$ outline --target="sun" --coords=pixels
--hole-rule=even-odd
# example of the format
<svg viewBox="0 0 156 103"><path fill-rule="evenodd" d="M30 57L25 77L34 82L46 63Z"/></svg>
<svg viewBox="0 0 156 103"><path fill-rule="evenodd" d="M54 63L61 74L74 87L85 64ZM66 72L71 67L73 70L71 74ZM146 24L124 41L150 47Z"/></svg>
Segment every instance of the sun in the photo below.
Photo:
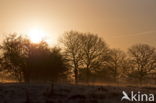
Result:
<svg viewBox="0 0 156 103"><path fill-rule="evenodd" d="M45 39L46 37L46 33L41 30L42 29L35 29L37 28L30 30L28 34L29 39L34 43L38 43Z"/></svg>

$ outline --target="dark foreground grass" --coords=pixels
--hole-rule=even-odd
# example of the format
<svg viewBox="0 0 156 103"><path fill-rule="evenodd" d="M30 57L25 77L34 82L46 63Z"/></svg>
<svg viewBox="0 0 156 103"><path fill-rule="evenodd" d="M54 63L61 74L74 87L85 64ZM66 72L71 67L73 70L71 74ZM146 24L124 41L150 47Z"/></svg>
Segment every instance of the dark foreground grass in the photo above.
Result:
<svg viewBox="0 0 156 103"><path fill-rule="evenodd" d="M81 85L63 84L25 84L13 83L9 83L7 84L0 84L0 103L122 103L124 102L121 102L122 95L122 91L127 91L125 92L129 93L132 91L137 92L139 91L143 93L156 93L156 87L146 86L141 87L131 86L118 86L112 85L114 86L109 85L101 86L100 85L96 86ZM123 103L128 103L128 101L123 101L125 102Z"/></svg>

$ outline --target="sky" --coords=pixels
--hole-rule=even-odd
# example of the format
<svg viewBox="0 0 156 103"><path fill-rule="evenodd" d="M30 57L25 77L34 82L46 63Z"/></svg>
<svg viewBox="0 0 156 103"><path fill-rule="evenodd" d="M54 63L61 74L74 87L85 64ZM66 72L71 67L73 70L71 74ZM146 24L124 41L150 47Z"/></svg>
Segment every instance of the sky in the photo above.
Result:
<svg viewBox="0 0 156 103"><path fill-rule="evenodd" d="M51 44L56 44L57 39L61 37L61 36L65 31L76 30L82 32L91 32L97 34L105 40L108 45L112 48L120 48L124 50L135 44L142 43L149 44L156 47L156 0L0 0L0 35L1 39L6 34L15 32L23 34L27 34L31 30L33 30L33 28L37 28L43 31L47 36Z"/></svg>

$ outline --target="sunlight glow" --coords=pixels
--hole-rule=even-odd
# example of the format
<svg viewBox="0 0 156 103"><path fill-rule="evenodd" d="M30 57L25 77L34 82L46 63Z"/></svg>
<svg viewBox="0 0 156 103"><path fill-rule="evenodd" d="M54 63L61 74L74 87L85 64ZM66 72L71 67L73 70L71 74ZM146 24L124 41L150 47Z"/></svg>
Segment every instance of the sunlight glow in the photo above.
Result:
<svg viewBox="0 0 156 103"><path fill-rule="evenodd" d="M28 34L28 36L33 43L38 43L45 39L46 37L46 33L41 30L42 29L35 29L37 28L30 30Z"/></svg>

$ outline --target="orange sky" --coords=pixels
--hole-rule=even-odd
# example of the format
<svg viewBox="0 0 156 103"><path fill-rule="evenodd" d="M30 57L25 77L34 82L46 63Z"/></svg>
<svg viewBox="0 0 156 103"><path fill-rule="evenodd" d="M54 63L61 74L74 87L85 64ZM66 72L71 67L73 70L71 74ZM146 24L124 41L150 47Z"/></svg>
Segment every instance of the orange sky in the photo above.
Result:
<svg viewBox="0 0 156 103"><path fill-rule="evenodd" d="M123 49L127 48L133 44L138 43L146 43L150 44L154 46L156 45L156 0L0 0L0 31L1 37L7 33L13 32L24 33L22 34L28 33L28 31L35 27L41 28L46 32L48 36L54 43L57 39L64 31L75 30L85 32L89 32L96 33L103 37L106 42L111 46L109 47L114 47Z"/></svg>

